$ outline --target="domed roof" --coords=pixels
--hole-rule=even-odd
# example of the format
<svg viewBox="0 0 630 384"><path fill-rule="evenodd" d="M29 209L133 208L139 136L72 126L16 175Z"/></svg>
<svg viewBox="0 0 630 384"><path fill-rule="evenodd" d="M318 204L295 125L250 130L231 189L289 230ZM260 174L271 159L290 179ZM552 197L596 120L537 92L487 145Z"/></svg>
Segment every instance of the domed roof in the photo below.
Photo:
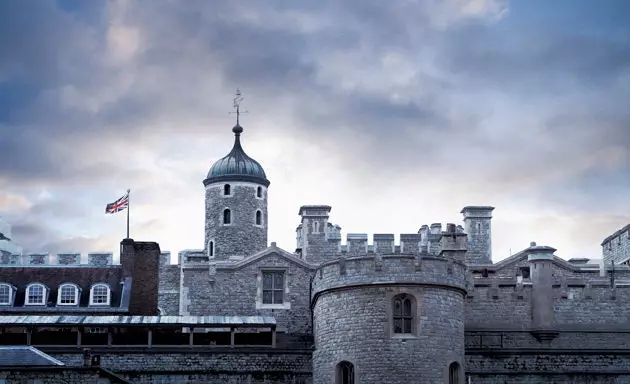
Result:
<svg viewBox="0 0 630 384"><path fill-rule="evenodd" d="M244 151L240 142L240 135L244 130L238 123L232 130L235 135L234 145L229 154L215 162L210 169L206 178L203 183L206 185L219 182L236 181L243 181L261 184L267 187L271 183L267 180L265 172L261 165L255 160L248 156Z"/></svg>

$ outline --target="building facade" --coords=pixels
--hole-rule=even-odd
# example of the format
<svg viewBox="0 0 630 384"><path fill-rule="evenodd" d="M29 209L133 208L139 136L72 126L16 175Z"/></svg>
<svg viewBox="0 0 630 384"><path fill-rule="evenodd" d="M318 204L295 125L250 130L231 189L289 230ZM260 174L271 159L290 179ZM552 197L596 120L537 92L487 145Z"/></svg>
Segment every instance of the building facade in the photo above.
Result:
<svg viewBox="0 0 630 384"><path fill-rule="evenodd" d="M584 259L564 260L556 256L554 247L535 244L497 263L492 263L492 206L464 206L461 225L433 223L406 234L380 234L348 233L342 242L341 227L330 222L331 206L306 204L299 209L295 251L287 251L268 241L267 193L273 193L263 167L245 153L241 140L243 129L238 123L232 130L235 136L232 151L213 164L203 182L205 190L205 231L203 248L179 252L177 264L170 264L171 254L159 251L157 244L122 240L121 266L112 266L107 256L94 256L80 274L66 260L77 260L66 255L3 255L0 277L0 288L7 286L10 298L0 309L0 326L4 329L60 329L67 326L67 318L36 319L3 315L73 312L62 305L65 281L76 285L75 298L81 316L72 335L73 345L62 348L38 345L29 335L19 342L38 347L68 365L81 365L83 348L80 324L103 328L105 336L90 349L99 355L101 365L131 382L347 384L450 383L630 383L630 304L630 271L621 252L630 246L627 227L603 242L603 264ZM116 318L99 316L92 302L94 282L103 281L110 287L112 305L129 304ZM48 305L31 310L31 284L43 285ZM606 249L611 242L618 242L614 256ZM40 271L56 270L54 278Z"/></svg>

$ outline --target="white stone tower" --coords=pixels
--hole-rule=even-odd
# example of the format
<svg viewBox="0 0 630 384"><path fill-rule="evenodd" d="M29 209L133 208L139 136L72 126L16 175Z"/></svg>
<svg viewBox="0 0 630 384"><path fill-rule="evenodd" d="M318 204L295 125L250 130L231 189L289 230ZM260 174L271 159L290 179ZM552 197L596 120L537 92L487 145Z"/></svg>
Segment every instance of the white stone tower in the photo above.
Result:
<svg viewBox="0 0 630 384"><path fill-rule="evenodd" d="M213 164L206 178L203 182L206 191L205 196L205 239L204 250L211 259L222 260L249 256L267 247L268 222L267 215L267 194L269 183L264 170L260 164L245 153L241 145L240 139L243 129L239 123L239 111L240 93L236 92L235 107L237 111L237 122L232 130L235 136L234 144L230 153Z"/></svg>

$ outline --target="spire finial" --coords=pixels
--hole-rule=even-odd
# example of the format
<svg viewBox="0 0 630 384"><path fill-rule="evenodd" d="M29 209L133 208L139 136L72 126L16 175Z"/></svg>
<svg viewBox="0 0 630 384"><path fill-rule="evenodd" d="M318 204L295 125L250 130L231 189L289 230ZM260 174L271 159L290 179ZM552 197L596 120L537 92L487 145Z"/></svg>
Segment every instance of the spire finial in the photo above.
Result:
<svg viewBox="0 0 630 384"><path fill-rule="evenodd" d="M240 105L244 98L239 88L237 88L236 92L233 99L233 107L237 111L232 113L236 113L236 126L240 126L240 115L241 113L245 114L249 112L245 111L241 111L240 109Z"/></svg>

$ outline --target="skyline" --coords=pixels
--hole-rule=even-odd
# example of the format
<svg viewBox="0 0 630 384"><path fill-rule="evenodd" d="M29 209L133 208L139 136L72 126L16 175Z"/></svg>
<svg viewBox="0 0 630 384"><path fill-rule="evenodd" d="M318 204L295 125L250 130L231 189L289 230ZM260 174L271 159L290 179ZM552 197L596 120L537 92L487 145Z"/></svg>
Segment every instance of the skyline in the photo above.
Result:
<svg viewBox="0 0 630 384"><path fill-rule="evenodd" d="M630 28L623 17L630 11L628 2L544 1L398 1L394 7L372 1L326 2L215 2L191 1L181 8L168 1L86 1L4 2L0 9L0 119L0 215L13 225L14 238L27 252L106 251L116 254L126 230L126 213L106 217L104 208L131 188L131 237L140 241L157 241L163 251L203 248L204 192L202 183L212 163L228 153L233 143L232 94L240 87L247 113L241 117L243 149L263 166L269 180L269 242L293 252L300 205L321 204L332 205L330 221L341 226L344 233L373 233L416 233L421 225L436 222L462 224L460 209L468 205L493 205L493 261L499 261L527 247L531 241L556 248L559 257L601 257L600 241L630 222L630 115L626 102L630 97Z"/></svg>

